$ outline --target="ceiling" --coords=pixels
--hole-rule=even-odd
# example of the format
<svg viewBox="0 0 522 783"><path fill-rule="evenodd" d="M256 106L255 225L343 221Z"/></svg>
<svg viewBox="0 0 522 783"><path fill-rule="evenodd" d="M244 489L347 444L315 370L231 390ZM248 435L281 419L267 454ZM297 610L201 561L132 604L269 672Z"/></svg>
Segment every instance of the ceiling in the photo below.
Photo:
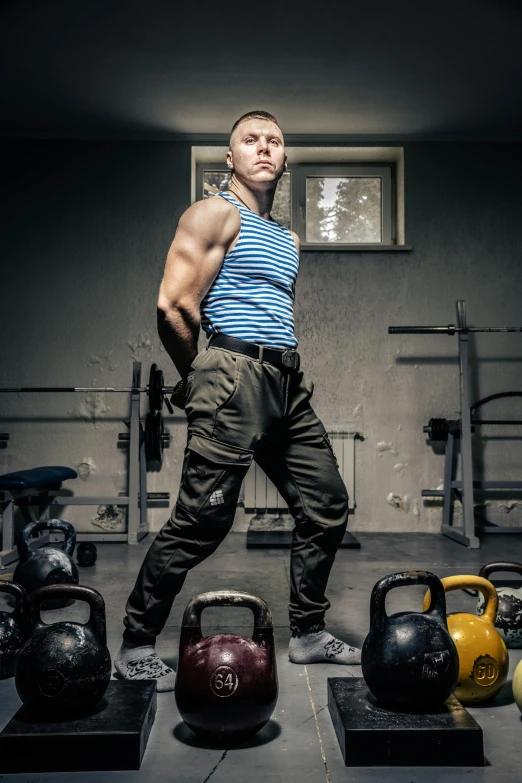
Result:
<svg viewBox="0 0 522 783"><path fill-rule="evenodd" d="M413 138L475 135L522 136L522 2L518 0L412 0L343 2L279 0L196 0L184 3L168 0L4 0L0 12L3 61L0 85L2 135L71 137L87 135L157 138L170 134L225 134L239 115L256 107L276 114L286 134L408 137Z"/></svg>

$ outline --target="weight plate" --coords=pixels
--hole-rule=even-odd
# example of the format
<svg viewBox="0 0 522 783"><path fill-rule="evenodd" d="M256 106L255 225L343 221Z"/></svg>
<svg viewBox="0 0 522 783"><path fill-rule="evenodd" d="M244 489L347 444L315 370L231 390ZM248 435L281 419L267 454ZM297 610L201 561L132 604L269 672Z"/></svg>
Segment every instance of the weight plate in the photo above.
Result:
<svg viewBox="0 0 522 783"><path fill-rule="evenodd" d="M164 378L163 373L154 362L150 367L148 392L149 402L149 409L151 413L161 412L163 404L163 398Z"/></svg>
<svg viewBox="0 0 522 783"><path fill-rule="evenodd" d="M444 418L431 418L428 425L431 429L429 436L430 441L448 441L449 426L449 422Z"/></svg>
<svg viewBox="0 0 522 783"><path fill-rule="evenodd" d="M162 462L163 442L163 420L160 412L147 414L145 424L145 442L146 460L149 462Z"/></svg>

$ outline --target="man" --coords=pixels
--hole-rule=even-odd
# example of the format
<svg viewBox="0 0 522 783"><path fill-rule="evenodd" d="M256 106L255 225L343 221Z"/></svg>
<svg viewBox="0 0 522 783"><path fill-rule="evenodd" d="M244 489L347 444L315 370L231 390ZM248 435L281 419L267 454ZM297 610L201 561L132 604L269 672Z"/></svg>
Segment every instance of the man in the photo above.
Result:
<svg viewBox="0 0 522 783"><path fill-rule="evenodd" d="M232 173L229 190L192 205L183 215L168 255L158 300L158 329L162 341L181 377L171 400L187 412L188 432L180 489L175 508L148 551L127 605L123 643L115 661L116 670L125 678L157 678L157 690L172 690L176 674L155 654L154 645L189 570L215 551L232 526L240 488L252 458L263 468L289 506L296 523L291 550L290 638L289 659L300 664L324 661L351 664L360 662L360 652L324 631L324 614L330 605L324 594L333 560L347 526L348 498L323 426L310 406L312 391L300 370L293 325L293 300L299 261L299 237L270 218L276 186L286 167L283 135L274 116L259 110L242 116L233 127L226 162ZM197 353L200 323L210 339L205 349Z"/></svg>

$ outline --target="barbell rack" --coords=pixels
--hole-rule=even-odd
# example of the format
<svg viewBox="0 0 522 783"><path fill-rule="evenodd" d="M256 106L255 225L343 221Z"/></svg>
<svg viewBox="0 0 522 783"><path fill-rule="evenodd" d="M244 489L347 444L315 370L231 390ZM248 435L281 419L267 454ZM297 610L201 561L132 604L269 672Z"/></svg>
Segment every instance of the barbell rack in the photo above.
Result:
<svg viewBox="0 0 522 783"><path fill-rule="evenodd" d="M422 497L443 497L443 519L441 527L441 534L474 549L480 548L480 540L476 533L522 533L522 527L508 527L489 523L482 525L478 532L475 523L474 498L474 489L522 489L522 482L514 481L489 481L485 482L473 481L472 452L472 433L475 426L486 424L522 424L522 422L501 419L497 420L477 420L472 417L477 407L498 398L522 396L521 391L505 392L487 397L471 405L469 395L469 335L476 333L522 333L522 326L473 327L467 325L465 300L457 300L456 307L457 323L444 326L388 326L388 334L437 334L458 335L458 345L460 396L460 419L442 425L443 419L430 419L430 424L423 430L430 435L430 426L440 429L444 425L444 437L434 439L447 440L443 490L422 490ZM463 527L452 525L451 512L452 492L461 497L463 516ZM453 480L452 470L454 442L455 438L460 438L461 464L461 481Z"/></svg>

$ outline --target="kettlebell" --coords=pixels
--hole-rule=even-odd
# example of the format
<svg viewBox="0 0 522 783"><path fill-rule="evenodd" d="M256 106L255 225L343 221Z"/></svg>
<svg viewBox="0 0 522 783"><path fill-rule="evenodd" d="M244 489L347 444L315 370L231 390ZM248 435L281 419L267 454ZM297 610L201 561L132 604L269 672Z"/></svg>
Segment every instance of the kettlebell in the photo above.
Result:
<svg viewBox="0 0 522 783"><path fill-rule="evenodd" d="M73 525L64 520L55 519L35 522L26 525L23 529L17 543L19 558L13 577L13 581L23 586L29 595L35 590L46 585L57 584L78 584L79 580L78 568L72 559L76 538L76 532ZM29 546L29 540L33 534L44 529L62 531L65 535L62 550L54 546L45 546L32 551ZM61 601L54 601L45 608L59 608L68 604Z"/></svg>
<svg viewBox="0 0 522 783"><path fill-rule="evenodd" d="M102 698L109 684L111 673L111 659L106 644L106 629L105 606L102 596L94 589L77 585L52 585L40 588L32 593L29 598L31 622L30 636L19 653L15 674L15 685L21 701L35 713L49 715L57 718L90 712ZM85 601L90 605L90 616L87 623L63 621L52 624L43 623L40 616L41 604L51 599L69 599Z"/></svg>
<svg viewBox="0 0 522 783"><path fill-rule="evenodd" d="M13 676L15 668L16 658L28 635L30 626L29 607L26 591L20 586L12 582L0 582L0 593L5 593L15 596L15 606L12 612L6 611L0 611L0 679L5 679Z"/></svg>
<svg viewBox="0 0 522 783"><path fill-rule="evenodd" d="M515 670L513 677L512 683L513 693L517 706L522 714L522 659L518 664Z"/></svg>
<svg viewBox="0 0 522 783"><path fill-rule="evenodd" d="M96 563L97 557L97 550L95 544L91 542L83 542L78 545L77 552L77 561L79 566L86 567L92 566Z"/></svg>
<svg viewBox="0 0 522 783"><path fill-rule="evenodd" d="M498 604L495 626L504 640L508 648L517 649L522 648L522 582L496 581L492 582L497 592ZM488 579L491 573L499 571L517 573L522 575L522 563L503 561L486 563L479 572L480 577ZM484 598L479 592L477 607L477 614L482 616L484 609Z"/></svg>
<svg viewBox="0 0 522 783"><path fill-rule="evenodd" d="M409 571L388 575L377 582L372 591L370 603L370 629L362 649L362 672L369 689L379 701L393 705L427 708L443 703L453 691L457 682L458 670L458 654L447 627L444 590L439 579L435 574L425 571ZM429 586L433 597L425 612L401 612L388 616L385 610L386 595L392 588L418 584Z"/></svg>
<svg viewBox="0 0 522 783"><path fill-rule="evenodd" d="M441 581L446 592L461 589L479 590L484 596L485 600L484 614L480 617L471 613L459 612L448 614L448 628L457 648L459 659L459 675L455 695L463 704L478 703L494 697L502 689L508 674L509 658L505 643L494 625L498 604L496 591L492 583L485 579L474 575L445 576ZM424 598L424 607L429 600L429 593Z"/></svg>
<svg viewBox="0 0 522 783"><path fill-rule="evenodd" d="M200 594L189 602L184 613L180 638L179 658L175 687L175 697L180 715L189 728L200 735L236 741L258 732L270 719L277 701L278 689L272 621L270 610L262 599L243 592L224 590ZM226 633L203 637L201 629L201 615L204 608L213 606L233 606L250 608L254 615L254 630L252 638Z"/></svg>

